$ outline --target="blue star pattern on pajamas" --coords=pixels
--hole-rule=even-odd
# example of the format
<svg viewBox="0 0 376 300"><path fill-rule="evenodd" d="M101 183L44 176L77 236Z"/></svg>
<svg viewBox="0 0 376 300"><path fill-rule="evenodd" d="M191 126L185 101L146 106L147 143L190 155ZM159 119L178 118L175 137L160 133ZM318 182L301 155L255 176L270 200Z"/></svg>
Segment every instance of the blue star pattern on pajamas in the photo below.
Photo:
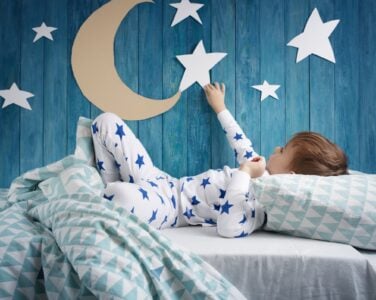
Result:
<svg viewBox="0 0 376 300"><path fill-rule="evenodd" d="M139 168L141 168L141 166L145 164L143 160L143 156L142 156L138 154L138 155L137 159L135 163L139 165Z"/></svg>
<svg viewBox="0 0 376 300"><path fill-rule="evenodd" d="M98 172L101 174L105 187L102 195L104 200L112 202L128 210L146 223L158 229L201 224L207 226L217 226L218 234L228 237L241 237L249 235L262 224L264 211L253 197L249 197L250 179L248 174L237 169L228 167L211 169L197 175L175 178L154 166L149 154L125 122L113 113L103 113L94 120L91 127ZM228 111L226 110L217 115L230 145L234 151L239 164L257 155L250 141Z"/></svg>
<svg viewBox="0 0 376 300"><path fill-rule="evenodd" d="M120 140L122 140L122 137L125 136L124 129L123 131L123 127L122 125L118 125L116 122L117 129L115 134L119 136ZM117 145L116 143L115 147Z"/></svg>
<svg viewBox="0 0 376 300"><path fill-rule="evenodd" d="M145 199L145 198L149 200L149 198L146 190L145 190L141 188L139 188L139 190L142 194L143 199Z"/></svg>

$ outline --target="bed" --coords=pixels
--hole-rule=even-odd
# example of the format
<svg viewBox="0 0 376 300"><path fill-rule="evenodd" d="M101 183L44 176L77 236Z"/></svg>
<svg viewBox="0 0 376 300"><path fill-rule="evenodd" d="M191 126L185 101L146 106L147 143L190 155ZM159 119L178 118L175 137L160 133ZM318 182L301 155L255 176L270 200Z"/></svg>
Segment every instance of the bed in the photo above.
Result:
<svg viewBox="0 0 376 300"><path fill-rule="evenodd" d="M164 230L160 232L173 242L190 251L199 255L213 266L240 290L247 299L281 299L376 299L376 251L370 251L358 250L349 245L290 236L271 232L259 231L248 237L239 239L225 239L217 236L215 227L203 227L198 226Z"/></svg>
<svg viewBox="0 0 376 300"><path fill-rule="evenodd" d="M276 177L272 185L261 181L254 184L257 195L268 209L267 232L257 232L249 237L229 240L217 236L215 227L186 227L157 231L125 210L102 198L103 182L95 167L90 128L91 119L79 118L75 153L49 165L25 173L14 180L8 191L0 188L0 297L10 299L36 298L41 299L153 299L313 299L376 299L376 251L359 250L353 245L361 245L365 249L376 250L375 177L348 177L349 182L340 182L339 190L325 178L324 189L318 178L308 178L308 185L317 186L318 196L326 200L320 204L308 205L305 196L291 202L291 191L301 191L307 184L306 178L288 178ZM343 212L333 211L324 207L337 198L328 195L346 194L342 187L352 185L356 188L348 190L350 197L355 196L357 203L340 201ZM270 232L270 229L311 238L296 237ZM275 192L280 196L283 191L278 185L288 186L285 197L274 197ZM302 213L299 207L293 206L299 201L308 212ZM309 197L316 194L307 189ZM309 225L297 222L309 220ZM320 241L314 239L327 239L333 242ZM281 209L284 213L281 219Z"/></svg>

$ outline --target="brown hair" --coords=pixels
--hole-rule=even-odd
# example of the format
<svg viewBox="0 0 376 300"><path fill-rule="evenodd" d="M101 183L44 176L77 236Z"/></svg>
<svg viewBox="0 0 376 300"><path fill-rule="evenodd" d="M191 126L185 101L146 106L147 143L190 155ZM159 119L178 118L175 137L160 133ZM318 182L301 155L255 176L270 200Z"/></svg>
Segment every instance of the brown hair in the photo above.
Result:
<svg viewBox="0 0 376 300"><path fill-rule="evenodd" d="M292 139L288 143L293 149L294 153L292 161L290 163L291 170L298 174L328 176L332 176L348 174L347 165L347 158L343 150L322 135L312 132L301 132L294 135Z"/></svg>

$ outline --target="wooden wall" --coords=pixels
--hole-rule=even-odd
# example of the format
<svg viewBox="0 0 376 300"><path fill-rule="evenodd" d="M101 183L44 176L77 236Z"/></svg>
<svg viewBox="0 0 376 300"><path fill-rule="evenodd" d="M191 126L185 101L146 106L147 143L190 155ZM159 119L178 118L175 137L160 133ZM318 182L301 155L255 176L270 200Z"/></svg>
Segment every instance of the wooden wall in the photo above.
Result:
<svg viewBox="0 0 376 300"><path fill-rule="evenodd" d="M252 141L257 151L268 157L276 145L283 145L296 131L309 130L320 132L343 147L348 155L351 169L376 173L376 74L374 70L376 62L376 3L372 0L193 0L206 5L198 11L203 22L202 26L190 18L173 27L169 27L177 10L168 5L181 0L156 0L155 4L143 3L134 8L124 20L118 30L114 47L117 69L124 82L134 90L147 97L162 98L174 94L178 88L184 69L176 59L176 55L191 53L199 41L203 40L207 52L227 52L228 56L211 71L212 81L224 81L227 86L226 104ZM70 62L72 44L79 27L92 12L108 1L99 0L0 0L0 90L9 89L14 81L20 88L36 95L29 99L31 111L12 105L0 110L0 187L7 187L13 178L26 171L60 159L74 151L76 124L79 116L94 118L101 112L84 98L73 77ZM185 91L177 105L165 114L147 120L127 122L143 143L157 166L175 176L192 175L227 164L232 167L237 167L233 152L229 147L215 115L207 104L200 86L196 84ZM302 30L309 16L316 6L324 22L334 19L342 20L330 37L336 57L336 65L314 56L296 64L296 49L285 45ZM277 91L280 100L267 99L261 103L259 93L250 86L261 83L264 79L282 87ZM42 39L33 44L35 33L32 29L43 23L59 29L53 32L54 41Z"/></svg>

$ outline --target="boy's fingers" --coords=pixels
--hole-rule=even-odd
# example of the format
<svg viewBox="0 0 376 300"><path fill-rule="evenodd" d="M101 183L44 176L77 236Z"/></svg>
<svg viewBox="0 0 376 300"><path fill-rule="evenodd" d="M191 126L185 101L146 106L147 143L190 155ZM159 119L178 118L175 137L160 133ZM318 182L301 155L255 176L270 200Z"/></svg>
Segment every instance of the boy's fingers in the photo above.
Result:
<svg viewBox="0 0 376 300"><path fill-rule="evenodd" d="M215 82L215 85L216 89L220 89L219 84L218 82Z"/></svg>
<svg viewBox="0 0 376 300"><path fill-rule="evenodd" d="M223 83L221 83L221 90L224 94L225 92L225 84Z"/></svg>

